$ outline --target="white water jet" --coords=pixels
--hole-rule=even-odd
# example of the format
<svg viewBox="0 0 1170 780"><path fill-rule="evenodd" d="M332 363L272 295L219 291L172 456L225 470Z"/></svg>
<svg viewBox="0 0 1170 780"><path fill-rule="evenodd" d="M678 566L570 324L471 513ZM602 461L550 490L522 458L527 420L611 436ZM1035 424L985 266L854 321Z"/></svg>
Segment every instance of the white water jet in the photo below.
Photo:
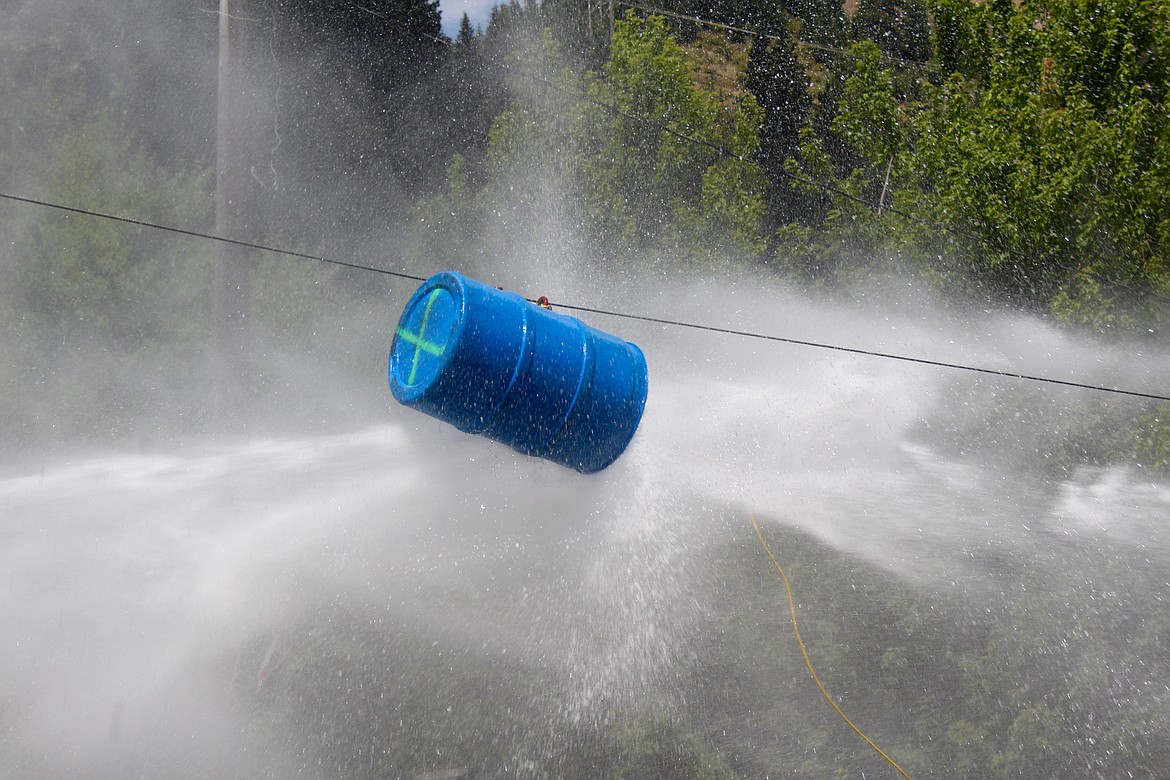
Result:
<svg viewBox="0 0 1170 780"><path fill-rule="evenodd" d="M145 765L177 776L194 767L232 770L249 745L241 744L233 690L265 683L289 626L330 605L382 611L407 631L516 661L560 680L557 689L538 692L569 723L649 695L663 687L708 615L698 564L714 545L754 544L747 516L798 530L891 573L969 594L994 587L988 557L1005 556L1060 567L1053 544L1086 542L1139 551L1152 570L1170 571L1162 526L1170 508L1170 490L1130 468L1085 469L1059 484L982 459L953 456L920 435L957 378L927 367L647 323L620 322L624 336L645 348L652 372L644 421L627 454L603 473L587 477L474 437L397 406L366 432L262 441L161 455L120 455L57 463L0 481L0 671L0 757L13 766L71 776ZM1091 379L1117 372L1118 357L1024 320L951 321L915 304L897 318L817 304L740 283L684 289L661 286L638 298L648 312L772 333L915 355Z"/></svg>

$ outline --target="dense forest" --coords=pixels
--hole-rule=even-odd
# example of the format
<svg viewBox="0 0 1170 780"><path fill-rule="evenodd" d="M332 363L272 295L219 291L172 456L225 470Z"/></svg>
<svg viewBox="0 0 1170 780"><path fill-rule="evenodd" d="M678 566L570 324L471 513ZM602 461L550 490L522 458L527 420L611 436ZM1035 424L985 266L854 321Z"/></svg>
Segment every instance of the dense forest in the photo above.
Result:
<svg viewBox="0 0 1170 780"><path fill-rule="evenodd" d="M511 0L477 30L465 16L454 40L443 34L437 0L251 0L239 3L241 140L239 240L422 275L449 266L486 273L519 259L538 272L542 256L601 275L700 276L737 268L784 278L813 297L861 288L882 274L910 278L953 306L1018 310L1093 338L1167 349L1170 311L1170 4L1163 0L740 0L595 4L580 0ZM697 564L714 617L674 673L679 691L528 745L518 737L549 727L532 671L467 649L435 654L431 637L385 628L375 606L328 611L292 625L282 679L261 695L239 684L249 732L277 745L291 733L324 777L405 776L440 768L434 753L489 776L642 778L843 777L867 751L809 689L800 654L775 651L791 632L774 574L753 546L726 545ZM1109 577L1096 583L1060 566L996 558L1004 588L987 598L919 585L847 558L796 532L784 532L785 555L808 608L802 626L820 670L845 685L841 700L916 777L1160 777L1169 765L1165 685L1170 624L1157 566L1132 566L1112 551L1067 553ZM8 200L0 204L1 433L10 457L67 444L152 443L215 427L213 388L215 246L209 241ZM0 0L0 191L204 233L215 230L218 69L216 4L186 0ZM306 401L288 388L312 371L323 389L345 377L384 377L385 279L258 250L248 256L257 414L275 426L328 427L365 407L324 390ZM1048 441L1019 443L1049 476L1117 461L1170 471L1170 404L1148 403L1117 411L1091 400L1053 426ZM971 447L1021 414L1010 395L988 416L949 421ZM449 714L454 690L474 704ZM424 724L427 739L394 724Z"/></svg>
<svg viewBox="0 0 1170 780"><path fill-rule="evenodd" d="M244 155L235 166L241 211L236 238L425 273L444 265L495 269L506 259L556 256L574 267L676 274L739 266L774 272L814 291L862 285L875 274L904 274L962 305L1018 307L1095 336L1164 340L1170 296L1169 10L1161 0L1060 0L978 3L956 0L699 4L675 0L650 8L554 0L499 5L483 30L464 20L454 41L443 35L437 2L387 0L365 3L246 0L238 18L240 112L230 133ZM217 125L217 9L188 3L60 4L46 0L8 0L0 90L6 109L0 120L4 189L190 229L214 229L214 161L225 140ZM1 215L9 235L0 315L8 332L22 334L4 354L12 375L45 376L69 345L125 353L139 367L196 360L211 349L211 324L192 314L214 305L207 295L214 247L8 204ZM305 335L305 324L382 290L370 276L337 278L257 254L251 308L254 327L285 336ZM33 404L9 413L4 428L27 442L61 431L124 429L142 408L155 411L178 398L108 378L107 407L77 420L46 421ZM1165 409L1137 422L1136 448L1165 465ZM211 413L196 382L180 404L197 428ZM112 362L82 357L86 370L111 374ZM278 382L260 361L256 381Z"/></svg>
<svg viewBox="0 0 1170 780"><path fill-rule="evenodd" d="M658 18L633 8L616 21L612 39L580 63L582 21L566 25L556 8L511 6L480 36L462 43L470 49L490 43L498 25L534 30L506 67L510 104L493 121L482 183L467 160L456 160L448 189L433 206L458 214L464 236L483 232L474 212L499 213L491 193L517 172L562 194L557 207L590 257L620 258L624 252L652 250L670 262L740 260L772 266L814 283L830 283L891 267L928 276L947 291L1028 306L1069 324L1101 330L1145 328L1167 302L1168 277L1167 42L1167 7L1159 2L927 3L874 1L846 8L733 3L734 8L664 3ZM509 225L530 224L517 214Z"/></svg>

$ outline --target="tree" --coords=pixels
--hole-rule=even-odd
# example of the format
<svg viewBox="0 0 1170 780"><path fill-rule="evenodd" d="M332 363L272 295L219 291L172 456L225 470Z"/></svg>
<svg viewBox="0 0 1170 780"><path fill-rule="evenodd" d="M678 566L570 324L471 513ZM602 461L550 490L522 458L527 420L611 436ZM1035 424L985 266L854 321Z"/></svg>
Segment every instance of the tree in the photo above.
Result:
<svg viewBox="0 0 1170 780"><path fill-rule="evenodd" d="M749 92L730 99L694 85L690 63L661 18L643 21L631 15L618 23L603 79L594 74L576 75L548 34L512 64L511 103L493 122L489 146L487 180L468 203L466 169L460 164L451 169L446 192L424 202L416 217L416 245L436 252L434 228L450 224L448 215L473 212L487 254L547 244L552 230L559 229L550 252L578 251L625 262L641 251L664 254L673 262L725 262L731 257L751 257L762 251L763 175L749 157L755 152L764 112Z"/></svg>
<svg viewBox="0 0 1170 780"><path fill-rule="evenodd" d="M1170 118L1159 109L1170 97L1170 75L1164 58L1154 54L1170 45L1166 4L1141 0L1107 3L1091 0L1057 0L1021 6L1018 11L986 8L979 27L965 36L986 35L991 64L976 83L954 77L933 93L913 115L915 179L930 196L918 200L933 219L947 213L959 226L979 232L987 248L978 251L979 264L999 288L1022 300L1069 311L1072 300L1093 299L1093 308L1124 317L1129 304L1152 295L1166 295L1170 272L1170 148L1163 142L1170 130Z"/></svg>
<svg viewBox="0 0 1170 780"><path fill-rule="evenodd" d="M844 3L833 0L786 0L784 6L788 13L799 22L797 30L799 39L823 46L842 46L846 40L847 19L843 10Z"/></svg>
<svg viewBox="0 0 1170 780"><path fill-rule="evenodd" d="M544 0L540 4L540 11L543 21L551 35L572 62L582 69L595 70L602 66L608 53L610 29L608 19L595 0Z"/></svg>
<svg viewBox="0 0 1170 780"><path fill-rule="evenodd" d="M788 162L798 156L801 144L800 133L808 120L811 104L808 88L808 76L796 58L794 42L788 37L778 40L759 37L752 44L745 80L745 88L755 96L766 114L759 135L759 147L754 158L767 178L767 215L764 226L765 235L772 235L779 225L791 222L804 223L809 221L818 210L815 202L807 193L793 186Z"/></svg>
<svg viewBox="0 0 1170 780"><path fill-rule="evenodd" d="M265 179L274 180L268 221L293 240L318 242L324 230L336 231L338 243L392 225L407 212L409 202L438 185L453 143L463 140L457 100L461 93L447 89L449 42L443 35L437 0L373 0L357 3L340 0L278 0L268 55L257 67L270 67L277 97L267 124L273 163Z"/></svg>
<svg viewBox="0 0 1170 780"><path fill-rule="evenodd" d="M1153 0L1049 0L1021 4L954 5L939 3L939 60L957 70L938 85L923 83L919 94L908 98L874 46L860 43L843 80L830 130L843 144L843 153L829 157L837 170L835 187L914 216L914 221L899 223L896 235L867 208L839 198L840 211L860 216L845 222L879 230L869 236L921 259L933 274L961 284L972 279L1021 304L1049 310L1062 318L1096 328L1129 327L1143 318L1142 310L1170 295L1170 150L1164 141L1170 131L1170 118L1160 109L1170 97L1166 58L1155 55L1170 45L1167 7ZM958 44L969 45L969 55L947 48ZM814 147L806 144L801 157L816 156ZM949 232L926 227L944 224Z"/></svg>
<svg viewBox="0 0 1170 780"><path fill-rule="evenodd" d="M506 94L502 75L496 64L490 63L484 55L484 37L473 30L468 15L463 14L457 38L451 54L445 101L452 112L450 147L482 180L488 142L488 133L492 120L506 107Z"/></svg>
<svg viewBox="0 0 1170 780"><path fill-rule="evenodd" d="M319 60L323 65L349 74L375 96L407 95L423 76L434 75L449 43L441 31L441 17L437 0L368 0L362 3L353 3L342 0L279 0L278 9L282 29L278 40L292 53Z"/></svg>
<svg viewBox="0 0 1170 780"><path fill-rule="evenodd" d="M151 230L32 206L7 204L0 211L0 226L7 238L0 255L0 327L7 335L0 345L0 369L9 403L0 425L0 434L16 448L62 439L107 439L127 433L172 404L184 408L183 420L197 424L206 410L200 396L209 335L211 248ZM116 13L102 3L29 3L13 13L0 37L0 143L6 188L64 205L124 215L162 224L199 228L208 224L212 206L208 169L199 161L199 118L178 126L168 121L172 107L185 102L184 119L207 96L188 83L191 73L175 76L189 53L183 32L199 41L199 32L181 23L199 15L168 4L133 3ZM134 24L160 48L144 45L113 47L106 44L124 25ZM173 12L172 25L156 32L150 24ZM142 86L151 79L158 94L147 104ZM158 110L158 116L145 113L146 104ZM184 381L167 382L170 372Z"/></svg>
<svg viewBox="0 0 1170 780"><path fill-rule="evenodd" d="M11 401L3 428L13 441L36 446L55 439L100 440L127 433L171 404L183 405L187 422L199 421L207 410L200 397L206 386L200 379L210 339L211 248L153 230L26 206L0 215L11 241L1 259L7 280L0 294L0 322L10 337L0 349L0 373L20 380L7 390ZM144 152L136 151L128 133L103 111L90 116L74 116L69 132L49 146L46 164L37 171L42 189L55 200L76 207L129 215L160 224L197 225L206 221L210 212L206 175L199 173L174 174L154 164ZM169 381L168 375L185 377L182 383Z"/></svg>
<svg viewBox="0 0 1170 780"><path fill-rule="evenodd" d="M615 107L599 158L588 169L597 198L591 212L608 235L616 236L630 249L655 245L688 255L688 246L720 246L749 254L761 252L759 232L763 211L763 178L757 166L744 160L756 151L763 112L753 95L746 93L730 106L719 95L696 86L681 46L675 42L661 16L642 20L631 14L617 23L600 96Z"/></svg>
<svg viewBox="0 0 1170 780"><path fill-rule="evenodd" d="M931 56L930 30L927 9L922 0L859 0L855 13L851 20L851 33L855 40L867 39L875 42L885 55L910 62L926 62Z"/></svg>

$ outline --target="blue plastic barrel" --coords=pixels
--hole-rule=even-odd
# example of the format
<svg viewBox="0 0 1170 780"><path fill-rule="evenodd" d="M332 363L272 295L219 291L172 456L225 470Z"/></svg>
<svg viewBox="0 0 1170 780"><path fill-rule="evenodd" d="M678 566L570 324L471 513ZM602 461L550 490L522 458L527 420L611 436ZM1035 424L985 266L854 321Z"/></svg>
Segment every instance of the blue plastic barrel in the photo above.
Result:
<svg viewBox="0 0 1170 780"><path fill-rule="evenodd" d="M528 455L538 456L588 474L599 471L618 458L632 439L642 415L648 390L647 365L639 347L586 325L580 320L544 309L511 292L502 291L449 270L427 279L410 298L399 321L389 355L388 376L392 393L399 402L451 424L465 432L485 435Z"/></svg>

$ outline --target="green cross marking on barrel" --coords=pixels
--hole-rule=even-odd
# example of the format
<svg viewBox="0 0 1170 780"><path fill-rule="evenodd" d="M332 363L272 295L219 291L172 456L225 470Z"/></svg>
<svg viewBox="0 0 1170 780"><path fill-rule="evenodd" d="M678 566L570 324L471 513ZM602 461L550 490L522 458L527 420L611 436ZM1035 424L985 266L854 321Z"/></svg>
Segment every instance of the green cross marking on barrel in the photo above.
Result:
<svg viewBox="0 0 1170 780"><path fill-rule="evenodd" d="M445 352L445 345L436 343L427 339L427 331L435 304L443 293L442 289L434 289L427 297L418 334L411 333L404 327L400 327L397 332L399 337L414 347L411 369L405 384L412 385L416 383L421 360L424 354L429 354L440 358Z"/></svg>

